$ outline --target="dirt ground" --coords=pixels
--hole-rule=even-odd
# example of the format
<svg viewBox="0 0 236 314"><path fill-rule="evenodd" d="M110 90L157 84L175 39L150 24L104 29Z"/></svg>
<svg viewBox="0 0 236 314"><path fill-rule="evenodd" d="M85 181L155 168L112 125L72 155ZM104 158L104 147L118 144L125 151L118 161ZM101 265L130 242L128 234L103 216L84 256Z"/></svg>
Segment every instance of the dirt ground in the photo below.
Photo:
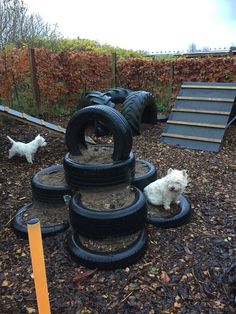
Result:
<svg viewBox="0 0 236 314"><path fill-rule="evenodd" d="M75 263L66 249L66 232L46 238L43 241L51 310L54 314L107 313L145 313L222 314L235 313L236 277L236 173L231 170L229 165L236 160L236 125L229 127L219 153L205 152L179 148L158 142L165 123L159 123L142 130L142 134L133 139L133 151L138 159L144 159L157 165L159 177L165 175L168 168L187 169L191 180L185 194L191 203L193 214L190 224L173 229L160 229L148 224L149 246L144 257L135 265L113 271L90 270ZM39 170L61 162L67 150L62 136L54 136L46 131L14 121L0 121L1 132L0 137L0 202L1 206L0 215L0 314L37 313L37 308L28 241L16 235L9 224L16 213L23 205L32 202L30 179ZM39 133L46 138L48 145L37 152L33 165L28 164L24 158L13 157L10 161L7 157L10 144L6 137L8 135L15 139L28 143ZM66 127L69 116L59 119L51 119L51 121Z"/></svg>

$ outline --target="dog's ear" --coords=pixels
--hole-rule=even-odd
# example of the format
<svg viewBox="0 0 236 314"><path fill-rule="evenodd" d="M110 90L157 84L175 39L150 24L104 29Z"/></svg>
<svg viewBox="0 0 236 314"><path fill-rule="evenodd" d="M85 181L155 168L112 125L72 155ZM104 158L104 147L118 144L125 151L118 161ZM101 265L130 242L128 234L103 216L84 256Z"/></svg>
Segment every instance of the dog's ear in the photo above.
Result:
<svg viewBox="0 0 236 314"><path fill-rule="evenodd" d="M174 169L170 168L167 170L167 174L170 174L173 170Z"/></svg>
<svg viewBox="0 0 236 314"><path fill-rule="evenodd" d="M182 170L183 175L186 179L188 176L187 170Z"/></svg>

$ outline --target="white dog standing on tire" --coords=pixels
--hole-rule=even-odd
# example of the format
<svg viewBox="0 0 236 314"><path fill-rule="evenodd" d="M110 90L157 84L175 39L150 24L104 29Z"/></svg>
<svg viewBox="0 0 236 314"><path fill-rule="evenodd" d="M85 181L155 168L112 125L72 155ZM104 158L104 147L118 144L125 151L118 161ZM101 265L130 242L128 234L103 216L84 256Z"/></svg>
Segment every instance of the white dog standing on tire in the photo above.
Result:
<svg viewBox="0 0 236 314"><path fill-rule="evenodd" d="M178 170L169 168L166 176L151 183L144 188L144 193L148 201L149 202L154 205L163 205L166 210L170 209L170 203L174 202L179 205L179 197L181 193L183 193L188 183L188 176L186 170Z"/></svg>
<svg viewBox="0 0 236 314"><path fill-rule="evenodd" d="M33 158L39 147L43 147L47 145L46 141L45 140L41 135L37 135L35 139L32 141L28 143L18 142L14 141L13 139L8 136L7 137L12 144L12 146L9 150L9 155L8 157L9 159L16 155L23 156L25 156L27 160L29 163L33 163Z"/></svg>

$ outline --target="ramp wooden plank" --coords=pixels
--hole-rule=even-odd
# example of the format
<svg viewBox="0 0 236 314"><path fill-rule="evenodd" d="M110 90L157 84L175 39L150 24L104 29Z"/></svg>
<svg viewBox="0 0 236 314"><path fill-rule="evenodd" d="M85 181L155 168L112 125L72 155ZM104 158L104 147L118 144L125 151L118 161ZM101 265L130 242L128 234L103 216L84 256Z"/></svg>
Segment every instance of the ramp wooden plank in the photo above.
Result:
<svg viewBox="0 0 236 314"><path fill-rule="evenodd" d="M210 124L202 123L190 122L182 121L172 120L168 120L167 123L172 124L180 125L195 126L203 127L218 128L224 129L225 127L225 125L221 125L217 124L218 125Z"/></svg>
<svg viewBox="0 0 236 314"><path fill-rule="evenodd" d="M227 111L221 111L205 110L189 109L177 109L173 108L172 111L181 112L199 113L203 114L207 114L222 115L228 115L231 113Z"/></svg>
<svg viewBox="0 0 236 314"><path fill-rule="evenodd" d="M160 141L164 143L169 144L174 146L188 149L199 150L214 152L218 152L220 148L220 144L222 143L217 143L202 141L198 141L185 139L166 137L161 137Z"/></svg>
<svg viewBox="0 0 236 314"><path fill-rule="evenodd" d="M233 99L229 98L212 98L202 97L198 97L182 96L177 96L176 100L189 100L202 101L219 102L227 102L231 103L234 101L234 97Z"/></svg>
<svg viewBox="0 0 236 314"><path fill-rule="evenodd" d="M226 90L235 90L236 92L236 86L216 86L200 85L182 85L181 88L198 89L209 89Z"/></svg>
<svg viewBox="0 0 236 314"><path fill-rule="evenodd" d="M228 86L235 87L236 87L236 82L208 82L204 81L206 82L190 82L184 81L186 82L183 82L181 87L182 89L182 86L187 86L185 85L192 86L196 85L199 86L205 86L211 88L209 87L215 86L230 87Z"/></svg>
<svg viewBox="0 0 236 314"><path fill-rule="evenodd" d="M184 139L200 141L216 143L221 143L221 140L217 139L209 138L200 137L196 136L189 136L177 134L167 133L163 133L162 136L167 137L177 138Z"/></svg>

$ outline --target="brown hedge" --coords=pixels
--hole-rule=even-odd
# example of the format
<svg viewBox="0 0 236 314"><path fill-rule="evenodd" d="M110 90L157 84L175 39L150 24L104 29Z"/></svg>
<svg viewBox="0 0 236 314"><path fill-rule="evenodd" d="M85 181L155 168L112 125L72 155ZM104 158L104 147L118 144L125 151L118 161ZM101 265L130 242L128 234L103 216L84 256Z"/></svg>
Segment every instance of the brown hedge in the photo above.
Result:
<svg viewBox="0 0 236 314"><path fill-rule="evenodd" d="M171 93L170 99L174 100L183 81L230 82L236 82L236 57L226 57L186 58L181 57L173 60L153 60L146 58L139 59L135 58L117 61L117 71L118 85L124 87L134 90L146 90L152 92L157 100L165 97L168 92ZM100 54L92 52L77 52L73 51L61 52L50 52L45 49L35 49L38 80L42 102L48 104L55 103L64 98L65 105L69 105L71 101L77 98L84 90L93 90L102 91L111 87L112 82L111 59L111 55ZM30 85L30 71L28 53L28 49L15 49L7 52L5 51L0 52L0 98L5 98L9 101L13 101L13 95L16 88L20 86L21 82L26 82Z"/></svg>

